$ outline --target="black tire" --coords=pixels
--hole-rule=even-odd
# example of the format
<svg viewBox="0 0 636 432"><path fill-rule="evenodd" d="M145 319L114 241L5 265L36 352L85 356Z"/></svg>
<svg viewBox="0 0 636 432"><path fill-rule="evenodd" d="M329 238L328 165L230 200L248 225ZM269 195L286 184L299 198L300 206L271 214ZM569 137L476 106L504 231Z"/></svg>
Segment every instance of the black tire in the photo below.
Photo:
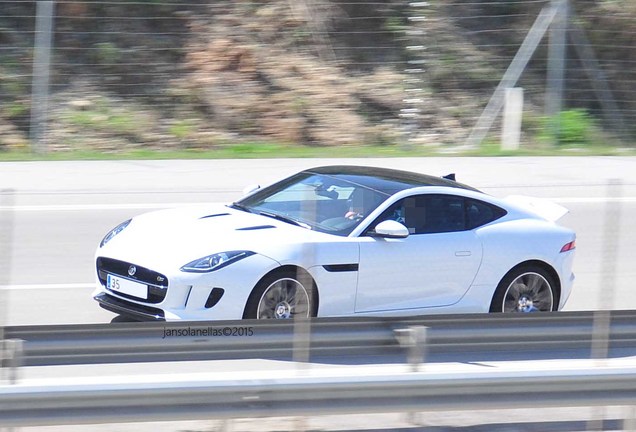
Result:
<svg viewBox="0 0 636 432"><path fill-rule="evenodd" d="M313 317L317 316L318 302L317 289L312 277L305 271L301 269L281 269L265 276L255 287L249 297L243 315L243 319L286 319L298 316Z"/></svg>
<svg viewBox="0 0 636 432"><path fill-rule="evenodd" d="M542 266L532 265L521 265L514 268L507 273L498 285L490 305L490 312L499 313L509 313L516 312L523 313L534 312L557 311L559 302L559 292L554 278Z"/></svg>

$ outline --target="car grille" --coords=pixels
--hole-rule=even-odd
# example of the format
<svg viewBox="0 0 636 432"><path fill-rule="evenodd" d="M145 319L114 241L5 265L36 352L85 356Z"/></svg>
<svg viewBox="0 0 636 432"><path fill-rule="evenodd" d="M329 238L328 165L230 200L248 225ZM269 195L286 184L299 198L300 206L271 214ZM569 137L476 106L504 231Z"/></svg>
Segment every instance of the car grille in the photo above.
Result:
<svg viewBox="0 0 636 432"><path fill-rule="evenodd" d="M106 286L107 273L146 284L148 287L148 299L140 299L134 296L118 292L116 294L122 297L137 300L142 300L149 303L159 303L164 300L167 293L168 283L168 278L164 275L141 266L135 264L109 258L101 257L97 257L97 272L101 285ZM132 276L128 275L128 271L133 264L136 268L136 273Z"/></svg>

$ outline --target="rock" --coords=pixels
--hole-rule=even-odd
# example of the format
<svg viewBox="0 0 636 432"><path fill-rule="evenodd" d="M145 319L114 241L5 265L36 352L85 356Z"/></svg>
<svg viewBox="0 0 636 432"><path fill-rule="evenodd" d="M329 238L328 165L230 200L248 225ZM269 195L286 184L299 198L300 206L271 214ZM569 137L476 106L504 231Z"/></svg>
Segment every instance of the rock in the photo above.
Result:
<svg viewBox="0 0 636 432"><path fill-rule="evenodd" d="M90 109L94 104L92 101L85 99L79 99L77 100L73 100L69 102L68 103L69 106L77 110L82 111L86 111Z"/></svg>

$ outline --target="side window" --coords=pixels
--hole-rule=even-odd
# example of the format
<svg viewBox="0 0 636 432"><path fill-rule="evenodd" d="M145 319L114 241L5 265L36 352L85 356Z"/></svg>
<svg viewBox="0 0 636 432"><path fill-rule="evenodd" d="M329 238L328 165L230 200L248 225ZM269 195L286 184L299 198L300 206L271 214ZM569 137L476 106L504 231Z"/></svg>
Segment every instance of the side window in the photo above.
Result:
<svg viewBox="0 0 636 432"><path fill-rule="evenodd" d="M371 225L372 229L380 222L387 220L395 220L405 225L408 229L410 234L418 234L452 232L466 230L465 201L464 197L449 195L438 195L426 194L402 199L390 207Z"/></svg>
<svg viewBox="0 0 636 432"><path fill-rule="evenodd" d="M402 222L408 229L410 234L420 234L425 232L424 228L427 222L427 216L426 199L422 196L416 196L414 197L409 197L402 200L402 209L401 207Z"/></svg>
<svg viewBox="0 0 636 432"><path fill-rule="evenodd" d="M413 198L407 198L399 201L393 204L384 211L374 222L369 225L368 231L374 230L379 223L387 220L391 220L399 222L407 226L404 214L405 213L404 209L406 200L413 200Z"/></svg>
<svg viewBox="0 0 636 432"><path fill-rule="evenodd" d="M463 197L450 195L430 195L424 196L426 200L426 215L427 219L422 232L429 233L453 232L466 230L465 205L465 200Z"/></svg>
<svg viewBox="0 0 636 432"><path fill-rule="evenodd" d="M487 224L502 217L506 214L506 211L496 206L476 200L468 199L466 202L466 209L468 229L473 229Z"/></svg>

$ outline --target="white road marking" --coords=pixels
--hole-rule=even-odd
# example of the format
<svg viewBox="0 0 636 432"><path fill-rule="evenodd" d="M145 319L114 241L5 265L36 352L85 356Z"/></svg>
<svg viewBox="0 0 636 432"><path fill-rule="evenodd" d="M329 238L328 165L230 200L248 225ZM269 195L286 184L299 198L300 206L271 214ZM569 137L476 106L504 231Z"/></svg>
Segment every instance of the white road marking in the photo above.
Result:
<svg viewBox="0 0 636 432"><path fill-rule="evenodd" d="M86 289L91 288L91 289L96 287L96 283L74 283L70 284L66 283L67 284L34 284L12 285L6 285L0 286L0 289L11 290L30 290L53 289Z"/></svg>
<svg viewBox="0 0 636 432"><path fill-rule="evenodd" d="M0 211L11 210L18 212L34 212L57 211L87 211L110 210L147 209L161 209L206 204L201 202L197 203L143 203L121 204L80 204L58 205L27 205L5 206L0 206Z"/></svg>
<svg viewBox="0 0 636 432"><path fill-rule="evenodd" d="M636 202L636 197L615 197L611 198L605 197L574 197L570 198L564 197L559 197L555 198L545 198L545 199L556 202L561 203L573 203L577 204L594 203L606 203L610 202L627 203L632 203Z"/></svg>
<svg viewBox="0 0 636 432"><path fill-rule="evenodd" d="M172 208L210 204L228 204L226 203L216 203L212 202L208 203L203 202L193 203L174 202L172 203L148 203L112 204L73 204L63 205L59 204L49 205L30 205L0 206L0 211L12 210L16 212L39 212L62 211L91 211L114 210L148 210ZM605 197L538 197L540 198L560 203L571 203L575 204L615 202L624 203L636 203L636 197L615 197L611 198Z"/></svg>

